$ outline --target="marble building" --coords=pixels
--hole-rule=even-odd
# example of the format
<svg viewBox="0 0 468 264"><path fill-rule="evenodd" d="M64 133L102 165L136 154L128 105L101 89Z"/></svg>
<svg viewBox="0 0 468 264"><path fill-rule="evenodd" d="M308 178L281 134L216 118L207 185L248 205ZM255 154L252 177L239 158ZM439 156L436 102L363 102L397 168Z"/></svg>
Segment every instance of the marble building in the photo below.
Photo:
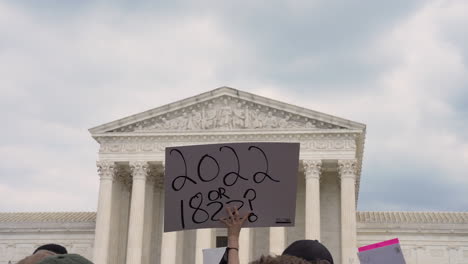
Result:
<svg viewBox="0 0 468 264"><path fill-rule="evenodd" d="M226 229L203 229L162 233L164 205L164 149L170 146L232 142L300 142L300 168L297 175L298 181L296 227L248 228L242 230L240 250L241 264L265 254L280 254L286 245L297 239L318 239L331 250L336 263L349 264L357 263L356 247L396 237L400 238L405 257L409 264L435 263L468 264L468 212L357 212L366 125L226 87L221 88L89 129L92 136L100 145L97 163L100 184L97 214L93 212L53 213L0 213L0 264L13 263L33 250L37 245L51 241L60 242L71 250L91 258L98 264L111 263L202 263L201 249L220 246L225 243Z"/></svg>

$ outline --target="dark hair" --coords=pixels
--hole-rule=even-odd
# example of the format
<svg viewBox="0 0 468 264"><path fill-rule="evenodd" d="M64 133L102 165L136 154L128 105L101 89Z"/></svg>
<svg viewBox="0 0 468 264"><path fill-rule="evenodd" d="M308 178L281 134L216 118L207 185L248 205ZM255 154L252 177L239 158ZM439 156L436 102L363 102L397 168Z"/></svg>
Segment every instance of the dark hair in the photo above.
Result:
<svg viewBox="0 0 468 264"><path fill-rule="evenodd" d="M292 256L286 255L282 255L274 257L270 256L263 256L259 259L250 263L251 264L317 264L314 262L310 262L300 258Z"/></svg>
<svg viewBox="0 0 468 264"><path fill-rule="evenodd" d="M46 244L37 248L33 253L34 255L37 251L42 250L47 250L53 252L57 254L66 254L68 253L65 247L62 246L57 244Z"/></svg>
<svg viewBox="0 0 468 264"><path fill-rule="evenodd" d="M306 260L310 262L315 261L327 260L330 264L334 264L333 259L330 253L326 247L322 244L316 240L299 240L294 242L289 246L285 249L282 255L286 255L295 256Z"/></svg>

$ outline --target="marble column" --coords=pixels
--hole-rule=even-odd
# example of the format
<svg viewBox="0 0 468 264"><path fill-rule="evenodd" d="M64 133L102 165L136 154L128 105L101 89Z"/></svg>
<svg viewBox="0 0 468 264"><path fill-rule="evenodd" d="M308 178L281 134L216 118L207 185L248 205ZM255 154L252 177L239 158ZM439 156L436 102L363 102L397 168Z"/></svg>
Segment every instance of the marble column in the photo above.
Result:
<svg viewBox="0 0 468 264"><path fill-rule="evenodd" d="M305 209L305 239L321 240L320 239L320 183L321 167L322 163L321 160L303 160L303 164L305 176L305 183L306 187L305 194L306 192Z"/></svg>
<svg viewBox="0 0 468 264"><path fill-rule="evenodd" d="M130 162L130 166L132 177L132 189L130 211L129 228L127 248L127 255L126 264L141 264L142 262L143 237L145 214L145 199L146 183L148 172L148 162L136 161L134 162Z"/></svg>
<svg viewBox="0 0 468 264"><path fill-rule="evenodd" d="M177 259L177 233L179 232L164 232L164 207L163 205L161 214L162 216L162 221L161 230L162 234L161 251L161 262L159 263L163 264L168 263L175 264ZM162 197L165 197L165 192L163 187ZM164 163L163 161L162 167L164 168ZM165 201L161 201L164 202L161 204L165 204Z"/></svg>
<svg viewBox="0 0 468 264"><path fill-rule="evenodd" d="M250 228L242 228L240 233L239 240L239 257L240 263L249 263L250 259Z"/></svg>
<svg viewBox="0 0 468 264"><path fill-rule="evenodd" d="M415 249L416 254L415 255L416 260L416 264L424 264L425 254L425 249L427 249L423 246L417 246Z"/></svg>
<svg viewBox="0 0 468 264"><path fill-rule="evenodd" d="M198 264L203 264L203 254L202 250L205 249L209 248L213 248L213 229L198 229L196 230L196 234L195 257L196 255L195 263Z"/></svg>
<svg viewBox="0 0 468 264"><path fill-rule="evenodd" d="M108 264L110 236L110 228L112 205L112 188L115 175L115 164L111 161L97 161L98 172L100 177L100 182L97 214L95 234L93 263L97 264Z"/></svg>
<svg viewBox="0 0 468 264"><path fill-rule="evenodd" d="M145 196L144 207L144 230L143 239L142 260L141 264L149 264L154 262L151 259L152 234L154 229L153 212L154 204L153 202L154 198L155 180L156 176L153 169L150 169L151 173L148 176L146 184Z"/></svg>
<svg viewBox="0 0 468 264"><path fill-rule="evenodd" d="M458 257L458 253L459 247L455 246L451 246L447 247L449 258L449 264L455 264L459 263Z"/></svg>
<svg viewBox="0 0 468 264"><path fill-rule="evenodd" d="M6 245L6 259L11 260L15 258L15 253L16 245L11 243L10 243Z"/></svg>
<svg viewBox="0 0 468 264"><path fill-rule="evenodd" d="M159 175L156 181L155 186L153 197L153 226L151 238L151 259L152 263L160 264L162 246L161 248L162 235L163 215L162 217L163 212L162 189L161 177Z"/></svg>
<svg viewBox="0 0 468 264"><path fill-rule="evenodd" d="M271 255L281 255L285 248L286 242L286 236L285 227L270 227L269 232L270 232L269 239L269 250Z"/></svg>
<svg viewBox="0 0 468 264"><path fill-rule="evenodd" d="M120 237L121 233L120 231L122 218L120 217L121 213L121 206L123 202L123 191L124 185L121 180L120 173L120 168L116 167L115 175L112 188L112 196L111 200L112 206L111 213L110 232L109 253L108 262L118 264L124 264L125 260L120 258L119 244L122 238Z"/></svg>
<svg viewBox="0 0 468 264"><path fill-rule="evenodd" d="M161 257L161 264L168 263L176 263L177 251L177 232L164 232L162 236Z"/></svg>
<svg viewBox="0 0 468 264"><path fill-rule="evenodd" d="M341 230L342 264L352 264L359 263L357 257L357 242L356 219L356 209L355 186L356 175L357 173L356 168L357 164L355 160L338 160L339 171L339 175L341 183Z"/></svg>
<svg viewBox="0 0 468 264"><path fill-rule="evenodd" d="M115 264L124 264L126 261L127 251L128 235L128 231L130 210L131 188L132 188L130 172L128 171L120 175L120 179L123 185L122 192L120 193L121 197L120 202L120 214L118 217L120 218L119 222L120 222L119 232L118 236L119 236L118 242L119 242L118 248L118 252L117 256L118 260Z"/></svg>

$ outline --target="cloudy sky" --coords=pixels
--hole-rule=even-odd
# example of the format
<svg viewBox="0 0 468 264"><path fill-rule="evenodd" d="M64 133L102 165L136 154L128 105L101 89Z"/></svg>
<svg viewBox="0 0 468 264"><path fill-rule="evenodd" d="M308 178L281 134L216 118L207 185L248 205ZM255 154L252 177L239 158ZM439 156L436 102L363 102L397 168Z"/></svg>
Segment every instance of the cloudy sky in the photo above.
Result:
<svg viewBox="0 0 468 264"><path fill-rule="evenodd" d="M224 85L367 124L367 135L358 210L468 211L468 15L468 1L415 1L405 0L383 1L299 1L112 1L112 6L106 1L0 1L0 109L3 121L0 137L0 211L95 211L97 206L98 178L95 165L98 146L86 129L123 117L204 92Z"/></svg>

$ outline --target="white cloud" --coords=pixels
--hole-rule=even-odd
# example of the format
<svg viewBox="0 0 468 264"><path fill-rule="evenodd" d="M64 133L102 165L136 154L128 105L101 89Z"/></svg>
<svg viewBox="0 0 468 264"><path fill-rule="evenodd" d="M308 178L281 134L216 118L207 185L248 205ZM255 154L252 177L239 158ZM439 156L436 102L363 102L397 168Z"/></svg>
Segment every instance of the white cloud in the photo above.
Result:
<svg viewBox="0 0 468 264"><path fill-rule="evenodd" d="M454 129L454 122L461 122L451 101L459 95L468 83L468 67L463 61L463 53L443 33L455 24L462 29L462 25L468 25L468 17L464 16L468 10L468 3L464 1L453 1L448 4L444 2L436 1L393 26L390 31L381 32L367 48L369 60L376 61L392 61L393 67L377 76L368 76L376 79L373 87L359 91L351 88L328 96L305 96L295 95L289 102L368 124L368 133L365 154L364 173L378 162L387 166L379 169L380 174L364 175L373 178L388 177L384 169L393 170L395 166L401 175L390 176L406 185L405 176L422 181L432 181L443 178L447 185L460 184L468 192L468 180L465 176L468 168L466 149L468 144L464 135L468 132ZM367 201L367 208L400 209L409 209L403 204L395 204L392 200L384 201ZM270 88L275 91L264 92L279 100L290 97L291 92L287 92L278 88ZM361 191L370 191L376 186L366 185L368 180L364 176ZM412 161L413 168L400 167L403 162ZM428 200L421 208L430 209L432 204ZM415 192L407 195L417 196L423 194ZM433 172L428 176L427 171Z"/></svg>
<svg viewBox="0 0 468 264"><path fill-rule="evenodd" d="M0 177L0 199L7 197L20 197L7 205L1 205L0 210L48 210L35 201L28 202L23 196L41 196L46 201L61 200L52 210L82 210L95 208L98 182L94 164L97 146L87 132L87 128L194 95L225 85L368 124L364 171L377 160L414 159L415 166L430 166L443 170L444 176L436 173L430 177L446 177L447 181L466 182L468 143L463 135L466 131L456 131L452 123L460 121L450 99L459 96L468 83L468 70L462 54L463 45L459 45L444 34L450 27L451 31L468 26L468 3L464 1L433 1L409 16L401 18L392 27L369 37L371 41L349 52L372 65L388 62L390 66L384 71L368 76L365 89L357 89L358 83L349 83L335 91L314 94L284 87L283 83L260 76L274 60L259 61L265 57L264 49L287 52L290 47L264 42L259 46L250 39L244 39L224 27L223 17L213 13L180 15L162 14L155 15L152 11L140 10L136 12L99 5L80 11L66 20L42 16L33 11L0 2L0 33L3 37L0 46L0 104L0 110L9 114L6 118L8 126L1 132L3 140L0 146L0 170L12 171L26 183L21 187L10 174ZM321 67L327 58L307 54L295 55L290 64L272 67L276 70L313 72ZM393 201L374 201L370 206L380 206L388 208L403 208ZM300 2L288 7L292 13L301 13ZM72 193L67 190L70 185L78 187ZM323 81L323 89L341 84L328 85ZM273 28L282 21L270 21ZM330 78L341 78L332 73ZM412 175L422 179L424 175ZM36 188L29 183L38 183Z"/></svg>
<svg viewBox="0 0 468 264"><path fill-rule="evenodd" d="M375 103L370 109L379 109L382 105L384 109L381 122L398 119L400 126L396 127L386 127L390 133L379 130L381 136L393 138L392 143L385 147L393 152L410 153L414 159L418 157L446 170L446 177L452 177L459 180L463 180L462 171L468 169L468 166L461 158L463 144L466 144L461 137L467 131L456 131L448 127L454 119L455 110L451 104L451 100L459 94L461 89L468 84L468 68L463 62L463 54L449 43L442 34L448 26L447 20L459 16L461 10L468 10L468 3L461 1L455 1L450 6L437 1L423 9L407 20L397 25L392 32L381 39L377 50L383 52L385 56L396 57L401 63L394 69L380 78L384 93L375 100L371 100ZM459 22L463 24L468 24L466 17ZM453 170L454 166L462 170Z"/></svg>
<svg viewBox="0 0 468 264"><path fill-rule="evenodd" d="M71 194L63 189L57 189L39 190L36 188L20 189L16 188L12 188L3 184L0 184L0 199L3 201L1 210L11 212L43 211L75 211L79 209L83 211L95 211L96 205L95 206L97 196L82 195L78 193Z"/></svg>

